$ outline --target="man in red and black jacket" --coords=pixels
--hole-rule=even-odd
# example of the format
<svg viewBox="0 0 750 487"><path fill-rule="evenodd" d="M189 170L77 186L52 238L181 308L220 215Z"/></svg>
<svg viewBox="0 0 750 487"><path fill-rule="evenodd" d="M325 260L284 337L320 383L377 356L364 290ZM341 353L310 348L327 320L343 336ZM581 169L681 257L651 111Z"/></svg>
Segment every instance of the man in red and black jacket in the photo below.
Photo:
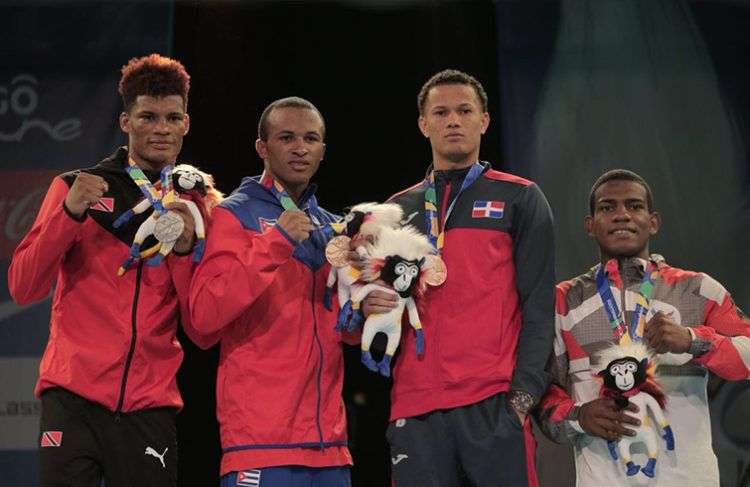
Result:
<svg viewBox="0 0 750 487"><path fill-rule="evenodd" d="M420 131L430 140L433 159L425 180L390 198L402 206L411 223L431 237L447 267L447 280L441 286L429 289L417 304L425 335L425 355L401 354L394 369L391 420L387 433L391 448L394 479L397 485L426 486L463 484L517 486L535 485L534 444L527 412L540 399L548 383L544 369L554 335L554 289L552 216L544 195L533 182L492 169L488 163L479 161L480 141L489 124L486 92L477 80L461 71L448 70L438 73L425 83L418 97ZM384 312L396 302L391 294L374 292L364 302L363 313ZM406 350L413 349L414 335L403 334L401 347Z"/></svg>
<svg viewBox="0 0 750 487"><path fill-rule="evenodd" d="M185 225L170 256L159 266L147 266L141 261L120 277L116 270L128 257L135 233L150 212L137 215L124 225L115 228L116 217L132 208L144 195L125 168L135 164L152 184L157 184L161 168L175 162L190 124L186 111L189 77L181 63L155 54L132 60L123 68L119 88L125 106L119 124L129 138L129 143L93 167L60 175L53 180L32 228L16 249L9 270L9 291L17 303L26 304L46 297L54 285L49 339L40 366L40 374L35 391L43 403L40 430L40 485L98 487L103 477L108 487L176 485L177 454L175 412L183 406L175 376L182 359L182 349L176 337L178 320L191 338L199 340L190 327L187 298L194 266L189 255L194 243L194 222L185 204L177 202L167 207L181 217Z"/></svg>

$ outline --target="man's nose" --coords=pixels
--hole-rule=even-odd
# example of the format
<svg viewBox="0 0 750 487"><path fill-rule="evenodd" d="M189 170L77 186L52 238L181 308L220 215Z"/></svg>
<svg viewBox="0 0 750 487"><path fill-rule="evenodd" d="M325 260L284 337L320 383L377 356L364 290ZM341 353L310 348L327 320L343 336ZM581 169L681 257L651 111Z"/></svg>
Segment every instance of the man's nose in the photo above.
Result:
<svg viewBox="0 0 750 487"><path fill-rule="evenodd" d="M158 133L168 133L170 129L170 127L168 121L164 118L159 118L155 126L155 131Z"/></svg>
<svg viewBox="0 0 750 487"><path fill-rule="evenodd" d="M631 217L629 210L623 205L618 205L615 210L614 219L617 221L630 221Z"/></svg>
<svg viewBox="0 0 750 487"><path fill-rule="evenodd" d="M450 112L448 116L448 126L452 127L456 127L460 126L460 118L457 112L453 111L455 112Z"/></svg>
<svg viewBox="0 0 750 487"><path fill-rule="evenodd" d="M293 154L300 157L305 155L309 152L308 150L301 139L298 139L294 145L292 149Z"/></svg>

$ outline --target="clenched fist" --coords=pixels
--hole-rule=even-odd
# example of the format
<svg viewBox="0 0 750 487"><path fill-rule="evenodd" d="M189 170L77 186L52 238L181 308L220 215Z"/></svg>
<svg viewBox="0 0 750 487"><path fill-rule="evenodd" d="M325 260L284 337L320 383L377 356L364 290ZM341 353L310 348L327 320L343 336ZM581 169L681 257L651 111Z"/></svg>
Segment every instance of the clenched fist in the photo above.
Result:
<svg viewBox="0 0 750 487"><path fill-rule="evenodd" d="M64 204L70 213L77 217L81 217L89 207L99 201L99 200L108 189L108 185L102 177L83 172L80 172L71 186L65 199Z"/></svg>
<svg viewBox="0 0 750 487"><path fill-rule="evenodd" d="M684 353L689 350L692 340L692 336L687 328L671 320L670 316L661 312L657 312L648 322L645 326L644 338L650 347L654 349L657 353Z"/></svg>
<svg viewBox="0 0 750 487"><path fill-rule="evenodd" d="M314 228L308 216L303 211L297 210L286 210L279 217L277 224L282 229L293 239L300 242L309 238L310 233Z"/></svg>

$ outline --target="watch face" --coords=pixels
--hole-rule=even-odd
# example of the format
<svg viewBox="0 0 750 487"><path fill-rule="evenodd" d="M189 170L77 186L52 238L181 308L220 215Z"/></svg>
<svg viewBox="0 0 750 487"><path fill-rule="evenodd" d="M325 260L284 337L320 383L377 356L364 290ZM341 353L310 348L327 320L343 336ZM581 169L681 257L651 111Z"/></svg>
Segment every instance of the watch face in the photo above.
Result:
<svg viewBox="0 0 750 487"><path fill-rule="evenodd" d="M569 412L565 418L566 419L572 421L578 421L579 411L580 410L579 406L574 406Z"/></svg>
<svg viewBox="0 0 750 487"><path fill-rule="evenodd" d="M522 412L527 413L531 408L533 404L533 397L531 394L519 391L515 391L510 394L509 403L516 409Z"/></svg>

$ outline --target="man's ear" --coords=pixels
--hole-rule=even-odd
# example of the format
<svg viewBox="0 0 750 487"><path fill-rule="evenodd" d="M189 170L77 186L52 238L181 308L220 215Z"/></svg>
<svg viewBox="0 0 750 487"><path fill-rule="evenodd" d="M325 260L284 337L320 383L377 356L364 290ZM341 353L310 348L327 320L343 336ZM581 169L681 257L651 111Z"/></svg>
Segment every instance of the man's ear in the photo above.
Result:
<svg viewBox="0 0 750 487"><path fill-rule="evenodd" d="M418 118L418 126L420 130L424 137L429 138L429 136L426 118L422 115L421 114Z"/></svg>
<svg viewBox="0 0 750 487"><path fill-rule="evenodd" d="M265 161L266 158L268 153L267 146L266 142L262 140L258 137L255 142L255 147L256 151L261 159Z"/></svg>
<svg viewBox="0 0 750 487"><path fill-rule="evenodd" d="M584 218L584 227L586 232L590 237L594 237L593 230L593 217L590 215L586 215Z"/></svg>
<svg viewBox="0 0 750 487"><path fill-rule="evenodd" d="M484 112L482 116L482 122L481 135L485 134L485 133L488 128L490 121L490 116L488 112Z"/></svg>
<svg viewBox="0 0 750 487"><path fill-rule="evenodd" d="M119 118L119 124L122 131L126 133L129 133L130 129L130 118L129 114L125 111L124 111L120 113Z"/></svg>
<svg viewBox="0 0 750 487"><path fill-rule="evenodd" d="M183 133L183 136L188 134L187 133L189 132L190 124L190 118L188 113L185 113L184 115L184 119L185 129Z"/></svg>
<svg viewBox="0 0 750 487"><path fill-rule="evenodd" d="M650 226L649 231L650 235L656 235L660 229L661 223L661 215L655 211L650 214Z"/></svg>

